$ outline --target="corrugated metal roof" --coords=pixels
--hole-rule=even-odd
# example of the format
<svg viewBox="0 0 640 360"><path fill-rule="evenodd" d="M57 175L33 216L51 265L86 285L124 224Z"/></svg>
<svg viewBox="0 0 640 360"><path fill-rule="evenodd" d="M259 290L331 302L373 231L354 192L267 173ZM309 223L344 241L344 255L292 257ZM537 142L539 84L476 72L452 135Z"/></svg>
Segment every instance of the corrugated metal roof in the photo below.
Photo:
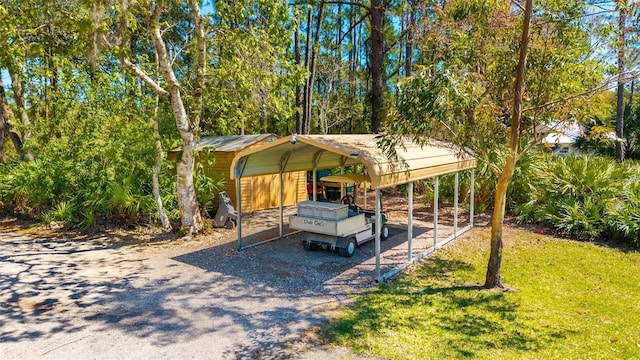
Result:
<svg viewBox="0 0 640 360"><path fill-rule="evenodd" d="M292 135L258 147L244 150L237 154L232 164L233 176L249 176L279 173L280 169L284 164L284 172L307 170L312 170L315 162L318 169L363 164L371 178L372 188L382 188L472 168L476 167L476 161L473 157L461 154L453 147L441 142L434 141L429 145L423 147L407 139L404 142L404 147L396 148L398 159L389 158L377 145L375 135L367 134L355 135Z"/></svg>
<svg viewBox="0 0 640 360"><path fill-rule="evenodd" d="M207 136L200 138L195 147L195 150L200 151L206 148L214 147L215 151L230 152L242 150L264 139L273 138L274 141L280 137L274 134L256 134L254 135L241 135L219 136ZM181 147L170 150L171 151L181 151Z"/></svg>

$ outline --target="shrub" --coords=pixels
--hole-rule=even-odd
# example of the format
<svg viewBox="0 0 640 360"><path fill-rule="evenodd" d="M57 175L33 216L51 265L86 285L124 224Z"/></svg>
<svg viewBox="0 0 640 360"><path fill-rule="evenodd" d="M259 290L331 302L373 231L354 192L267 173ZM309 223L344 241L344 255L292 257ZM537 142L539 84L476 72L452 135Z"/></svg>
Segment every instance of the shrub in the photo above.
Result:
<svg viewBox="0 0 640 360"><path fill-rule="evenodd" d="M537 159L526 171L526 176L514 180L514 187L519 189L518 196L521 201L514 209L520 223L544 223L554 227L563 233L574 238L589 240L598 239L618 239L638 245L640 236L640 165L630 162L620 165L613 159L595 156L586 156L561 158L553 155L536 155Z"/></svg>

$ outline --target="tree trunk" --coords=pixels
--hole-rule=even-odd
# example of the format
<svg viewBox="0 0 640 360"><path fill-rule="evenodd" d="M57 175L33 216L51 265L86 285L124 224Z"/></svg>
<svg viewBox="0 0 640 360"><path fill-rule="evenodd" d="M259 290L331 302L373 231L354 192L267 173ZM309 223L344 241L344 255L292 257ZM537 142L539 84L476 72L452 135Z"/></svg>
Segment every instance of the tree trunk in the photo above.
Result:
<svg viewBox="0 0 640 360"><path fill-rule="evenodd" d="M182 156L176 167L177 175L177 198L181 216L181 224L183 229L187 229L190 234L194 235L200 232L203 227L203 222L195 194L193 171L195 163L194 154L195 143L193 130L189 121L181 95L179 83L172 68L171 62L164 41L163 41L159 24L159 18L161 9L155 9L151 25L151 36L158 54L159 63L169 88L170 104L182 142Z"/></svg>
<svg viewBox="0 0 640 360"><path fill-rule="evenodd" d="M406 37L405 48L405 76L407 77L411 76L412 72L413 45L413 39L414 13L415 11L412 3L410 1L409 4L410 8L408 16Z"/></svg>
<svg viewBox="0 0 640 360"><path fill-rule="evenodd" d="M163 229L168 232L172 230L172 227L164 209L162 199L160 195L159 184L159 174L161 170L163 161L164 153L159 132L158 119L159 95L156 95L155 105L151 122L153 129L156 153L156 162L152 174L152 193L155 200Z"/></svg>
<svg viewBox="0 0 640 360"><path fill-rule="evenodd" d="M10 138L17 154L22 154L22 143L20 137L16 132L12 131L12 125L11 121L15 119L12 110L7 101L4 85L0 75L0 159L1 157L0 163L4 163L6 161L4 152L7 136Z"/></svg>
<svg viewBox="0 0 640 360"><path fill-rule="evenodd" d="M308 68L309 74L305 86L304 110L303 115L302 129L301 134L310 134L310 126L314 85L316 73L316 67L317 55L319 47L319 41L321 28L323 20L325 3L322 0L319 5L315 28L315 32L313 35L313 43L310 50L309 47L309 38L311 35L311 21L308 22L307 47L307 57L309 60L309 50L311 53ZM308 16L312 16L312 12L310 12Z"/></svg>
<svg viewBox="0 0 640 360"><path fill-rule="evenodd" d="M44 111L45 112L44 119L48 121L54 117L56 113L56 97L58 93L58 69L54 52L53 46L49 45L45 50L46 62L49 71L48 78L44 83L45 108ZM53 36L53 30L50 25L47 25L46 30L49 36Z"/></svg>
<svg viewBox="0 0 640 360"><path fill-rule="evenodd" d="M626 5L622 1L619 5L619 19L618 40L619 44L618 51L618 74L617 97L616 128L616 157L619 162L623 162L625 157L625 147L623 142L624 136L624 86L625 58L625 35L626 11Z"/></svg>
<svg viewBox="0 0 640 360"><path fill-rule="evenodd" d="M318 14L312 49L310 68L310 74L308 84L308 100L306 105L307 107L307 120L304 124L305 126L304 130L304 134L310 134L310 123L313 97L316 72L316 68L317 56L319 49L319 45L320 33L322 25L324 12L324 1L321 1L319 5Z"/></svg>
<svg viewBox="0 0 640 360"><path fill-rule="evenodd" d="M205 85L205 79L207 66L206 57L206 29L205 25L206 21L202 15L197 0L189 0L189 7L194 17L195 27L194 31L197 45L197 54L195 66L196 68L196 78L194 86L194 97L193 95L194 109L192 115L194 138L198 139L199 126L204 110L203 90Z"/></svg>
<svg viewBox="0 0 640 360"><path fill-rule="evenodd" d="M357 37L357 28L358 24L356 18L356 12L353 6L351 6L350 21L350 29L352 29L350 35L349 64L349 91L351 95L350 100L352 107L355 107L357 89L356 88L356 71ZM349 121L349 132L353 135L355 128L355 117L353 113L354 112L350 112Z"/></svg>
<svg viewBox="0 0 640 360"><path fill-rule="evenodd" d="M491 233L491 245L490 256L487 268L485 284L485 288L503 288L500 276L503 243L502 240L502 234L506 203L507 190L514 173L520 150L520 146L522 111L522 93L525 77L531 19L533 6L533 0L526 1L520 45L519 58L514 86L514 101L510 133L509 153L506 160L505 166L499 178L496 191Z"/></svg>
<svg viewBox="0 0 640 360"><path fill-rule="evenodd" d="M21 66L19 70L10 71L12 82L12 86L16 110L21 122L19 130L21 140L20 143L23 144L31 138L30 129L30 120L25 106L24 97L20 72ZM24 161L34 161L34 155L30 151L24 152L21 145L20 147L21 151L20 154Z"/></svg>
<svg viewBox="0 0 640 360"><path fill-rule="evenodd" d="M5 122L6 124L5 115L5 110L6 96L4 88L4 85L2 81L2 75L0 72L0 164L5 163L4 148L5 144Z"/></svg>
<svg viewBox="0 0 640 360"><path fill-rule="evenodd" d="M295 132L301 134L302 132L302 116L301 109L302 105L301 103L302 99L301 86L296 82L295 91ZM296 15L295 27L294 40L294 59L295 63L299 68L301 65L300 40L300 30L299 15ZM297 11L297 5L296 8Z"/></svg>
<svg viewBox="0 0 640 360"><path fill-rule="evenodd" d="M489 288L503 288L500 275L503 244L502 238L504 219L506 208L506 202L507 190L515 170L516 157L510 154L507 159L505 167L498 180L495 196L491 233L491 241L490 256L488 264L485 283L484 287Z"/></svg>
<svg viewBox="0 0 640 360"><path fill-rule="evenodd" d="M301 134L305 134L305 129L310 127L310 115L308 112L309 107L306 105L310 102L309 89L308 85L309 83L309 78L307 77L305 81L303 92L303 109L301 125L299 132ZM313 23L313 12L311 7L307 12L306 40L305 41L305 63L304 65L307 70L309 68L311 52L312 25Z"/></svg>
<svg viewBox="0 0 640 360"><path fill-rule="evenodd" d="M371 124L372 132L376 134L380 132L381 128L381 120L383 113L383 100L384 82L383 75L384 39L383 21L385 9L382 0L372 0L370 12L371 30L370 68L371 76Z"/></svg>

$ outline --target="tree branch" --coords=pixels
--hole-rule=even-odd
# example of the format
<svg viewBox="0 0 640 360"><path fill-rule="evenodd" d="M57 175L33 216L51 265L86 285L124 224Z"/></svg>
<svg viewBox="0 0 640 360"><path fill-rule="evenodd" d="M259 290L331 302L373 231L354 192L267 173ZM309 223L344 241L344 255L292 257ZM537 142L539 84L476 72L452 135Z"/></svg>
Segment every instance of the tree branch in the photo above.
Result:
<svg viewBox="0 0 640 360"><path fill-rule="evenodd" d="M145 72L141 69L135 64L128 59L123 56L118 56L121 62L124 66L127 69L134 75L142 80L157 94L161 96L168 96L169 92L163 88ZM113 48L114 47L108 40L104 34L102 36L102 41L105 46L109 48Z"/></svg>
<svg viewBox="0 0 640 360"><path fill-rule="evenodd" d="M522 112L535 111L540 110L553 105L572 100L576 98L592 94L599 92L608 88L613 84L617 82L617 78L612 77L606 81L594 88L583 92L559 99L547 102L543 104L538 105L523 109ZM634 71L632 72L627 72L627 73L622 82L625 83L640 77L640 71Z"/></svg>
<svg viewBox="0 0 640 360"><path fill-rule="evenodd" d="M170 93L163 88L136 65L132 63L127 58L122 58L121 60L125 67L135 75L145 82L155 93L161 96L168 96Z"/></svg>
<svg viewBox="0 0 640 360"><path fill-rule="evenodd" d="M368 10L366 14L365 14L357 21L352 25L350 27L343 35L339 40L338 43L341 44L344 39L362 22L369 16L370 12Z"/></svg>
<svg viewBox="0 0 640 360"><path fill-rule="evenodd" d="M516 6L522 11L524 12L525 10L525 6L524 8L521 4L514 0L510 0L511 3Z"/></svg>

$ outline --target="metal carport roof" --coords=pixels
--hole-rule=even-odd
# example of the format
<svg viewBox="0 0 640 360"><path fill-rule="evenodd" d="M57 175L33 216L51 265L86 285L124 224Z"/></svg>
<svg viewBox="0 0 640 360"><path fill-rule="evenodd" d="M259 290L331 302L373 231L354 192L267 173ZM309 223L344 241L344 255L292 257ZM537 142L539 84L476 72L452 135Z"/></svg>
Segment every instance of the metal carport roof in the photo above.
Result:
<svg viewBox="0 0 640 360"><path fill-rule="evenodd" d="M376 264L376 280L381 281L393 275L410 263L416 261L450 240L437 243L438 176L455 172L455 209L454 234L451 239L473 227L473 186L476 161L473 157L462 153L451 145L434 140L424 147L405 138L401 147L395 148L396 156L392 158L377 146L376 135L367 134L345 135L298 135L294 134L258 147L247 149L238 153L231 164L232 178L236 179L247 176L274 174L280 174L280 183L282 188L282 174L286 172L309 170L314 171L313 182L313 193L315 193L316 183L315 171L319 169L340 167L352 165L363 165L371 179L371 188L375 189L375 215L376 223L381 223L381 188L404 184L409 184L408 233L408 262L382 276L380 272L380 227L376 227L375 242ZM414 257L411 250L413 202L413 182L429 178L435 178L434 201L434 246L429 250ZM457 228L458 204L458 171L471 170L470 225L459 232ZM242 251L242 209L238 205L238 248ZM282 189L280 189L280 238L284 237L283 228L284 223ZM240 182L236 180L237 196L240 197ZM268 240L251 246L257 245L272 240Z"/></svg>
<svg viewBox="0 0 640 360"><path fill-rule="evenodd" d="M274 174L285 172L331 168L352 165L364 165L371 179L371 187L375 189L408 183L413 181L474 168L477 164L475 159L442 142L434 141L429 145L423 147L407 139L403 141L404 146L396 149L397 158L388 157L376 144L376 135L366 134L354 135L291 135L257 148L247 149L239 153L232 163L232 173L234 178L248 176Z"/></svg>

